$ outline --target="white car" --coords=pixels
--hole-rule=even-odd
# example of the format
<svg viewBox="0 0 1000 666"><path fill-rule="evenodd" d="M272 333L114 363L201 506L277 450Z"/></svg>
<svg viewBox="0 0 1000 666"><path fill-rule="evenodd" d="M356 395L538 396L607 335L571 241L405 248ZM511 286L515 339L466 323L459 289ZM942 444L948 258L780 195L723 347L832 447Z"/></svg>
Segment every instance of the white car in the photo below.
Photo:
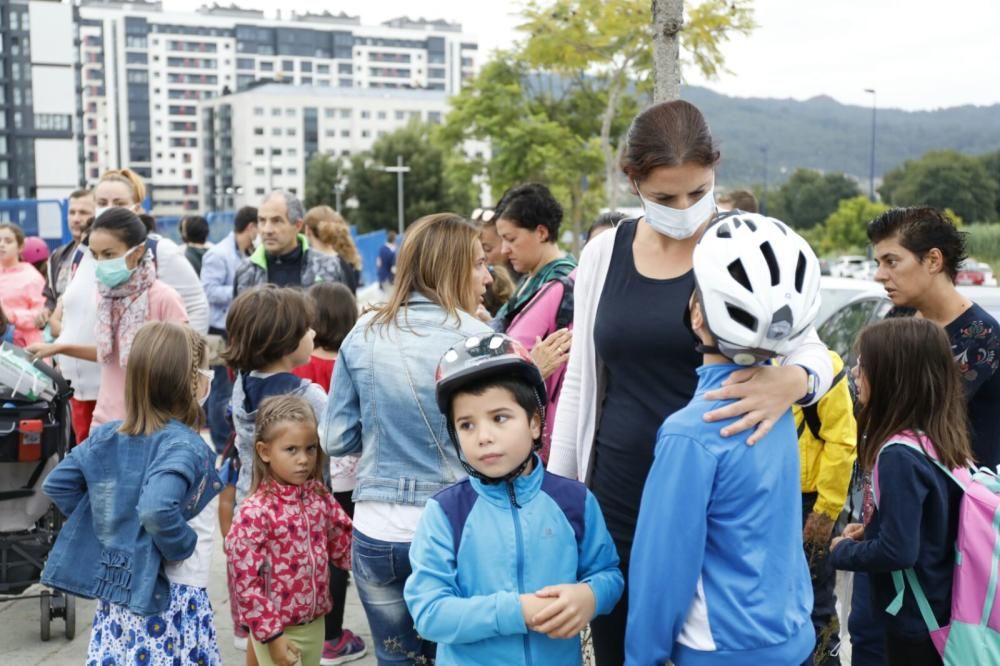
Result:
<svg viewBox="0 0 1000 666"><path fill-rule="evenodd" d="M840 257L830 265L830 276L844 278L854 277L855 272L863 268L869 260L864 256L855 256L849 255Z"/></svg>

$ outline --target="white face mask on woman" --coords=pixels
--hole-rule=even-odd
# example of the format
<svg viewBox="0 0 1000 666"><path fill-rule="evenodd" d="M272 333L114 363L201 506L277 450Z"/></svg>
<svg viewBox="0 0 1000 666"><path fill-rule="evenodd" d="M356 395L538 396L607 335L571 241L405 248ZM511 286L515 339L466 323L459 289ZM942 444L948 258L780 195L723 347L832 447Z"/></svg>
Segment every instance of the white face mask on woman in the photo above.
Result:
<svg viewBox="0 0 1000 666"><path fill-rule="evenodd" d="M703 196L697 202L685 209L677 209L650 201L644 198L640 192L637 184L633 183L644 208L645 220L656 232L674 239L683 240L692 237L705 221L716 212L716 204L714 194L714 187L705 192Z"/></svg>

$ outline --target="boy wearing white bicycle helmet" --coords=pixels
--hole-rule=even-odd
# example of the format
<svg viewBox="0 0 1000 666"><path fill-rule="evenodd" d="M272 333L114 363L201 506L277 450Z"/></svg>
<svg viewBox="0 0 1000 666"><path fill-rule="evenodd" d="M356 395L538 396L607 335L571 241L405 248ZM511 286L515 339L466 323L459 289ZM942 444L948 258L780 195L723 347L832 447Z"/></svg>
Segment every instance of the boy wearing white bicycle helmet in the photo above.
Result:
<svg viewBox="0 0 1000 666"><path fill-rule="evenodd" d="M737 211L718 217L706 231L694 251L693 264L696 287L690 306L690 322L703 358L694 399L667 419L658 431L655 459L643 492L630 569L626 663L632 666L660 664L802 664L814 648L815 635L810 616L813 601L809 573L802 546L799 456L795 423L789 411L756 446L747 446L746 434L722 439L718 425L704 422L704 415L723 404L705 399L706 392L719 388L734 371L786 354L811 327L819 308L819 264L808 244L778 219Z"/></svg>

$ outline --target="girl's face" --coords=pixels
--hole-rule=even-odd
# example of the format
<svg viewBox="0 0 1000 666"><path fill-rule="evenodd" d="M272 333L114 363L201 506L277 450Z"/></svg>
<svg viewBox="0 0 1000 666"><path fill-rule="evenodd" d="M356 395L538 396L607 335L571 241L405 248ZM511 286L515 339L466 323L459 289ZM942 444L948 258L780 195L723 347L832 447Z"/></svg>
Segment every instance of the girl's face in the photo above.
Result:
<svg viewBox="0 0 1000 666"><path fill-rule="evenodd" d="M869 384L861 364L860 355L855 365L851 370L855 383L857 391L857 401L862 404L867 403L869 396Z"/></svg>
<svg viewBox="0 0 1000 666"><path fill-rule="evenodd" d="M280 483L286 485L303 485L313 474L316 468L319 455L319 444L316 424L311 422L296 422L288 421L274 425L273 434L269 442L256 441L256 450L261 459L268 467L273 478Z"/></svg>
<svg viewBox="0 0 1000 666"><path fill-rule="evenodd" d="M5 228L0 230L0 265L9 267L18 263L21 248L13 231Z"/></svg>
<svg viewBox="0 0 1000 666"><path fill-rule="evenodd" d="M128 253L135 248L129 248L127 244L115 234L104 229L97 229L90 233L89 245L92 255L98 261L114 259L121 257L129 253L126 258L126 264L129 269L135 269L142 258L142 252L138 250Z"/></svg>
<svg viewBox="0 0 1000 666"><path fill-rule="evenodd" d="M495 225L485 225L481 230L480 237L484 251L486 255L488 264L495 266L505 264L506 260L502 252L502 241L498 233Z"/></svg>
<svg viewBox="0 0 1000 666"><path fill-rule="evenodd" d="M107 180L99 183L94 190L94 200L98 209L119 207L124 208L128 208L138 213L140 208L140 204L134 200L134 192L126 183L119 181Z"/></svg>
<svg viewBox="0 0 1000 666"><path fill-rule="evenodd" d="M298 347L293 354L293 362L296 367L303 365L309 362L315 347L314 342L315 332L312 328L308 328L305 334L301 339Z"/></svg>
<svg viewBox="0 0 1000 666"><path fill-rule="evenodd" d="M532 273L537 270L542 259L544 247L549 238L547 229L540 225L533 230L526 229L516 225L510 218L502 217L497 221L496 228L501 240L501 254L509 260L514 270L520 273Z"/></svg>
<svg viewBox="0 0 1000 666"><path fill-rule="evenodd" d="M475 261L473 267L473 273L472 278L476 296L476 306L481 303L488 286L494 282L489 270L489 262L481 242L476 241L474 251Z"/></svg>

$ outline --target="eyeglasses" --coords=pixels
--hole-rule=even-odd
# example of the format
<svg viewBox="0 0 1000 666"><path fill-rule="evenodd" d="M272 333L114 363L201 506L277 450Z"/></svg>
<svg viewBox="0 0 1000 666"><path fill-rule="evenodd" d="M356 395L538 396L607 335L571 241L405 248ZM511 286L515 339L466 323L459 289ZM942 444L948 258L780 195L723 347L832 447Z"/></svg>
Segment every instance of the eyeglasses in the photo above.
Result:
<svg viewBox="0 0 1000 666"><path fill-rule="evenodd" d="M495 217L495 210L491 208L477 208L472 212L471 219L475 222L483 222L488 223Z"/></svg>

